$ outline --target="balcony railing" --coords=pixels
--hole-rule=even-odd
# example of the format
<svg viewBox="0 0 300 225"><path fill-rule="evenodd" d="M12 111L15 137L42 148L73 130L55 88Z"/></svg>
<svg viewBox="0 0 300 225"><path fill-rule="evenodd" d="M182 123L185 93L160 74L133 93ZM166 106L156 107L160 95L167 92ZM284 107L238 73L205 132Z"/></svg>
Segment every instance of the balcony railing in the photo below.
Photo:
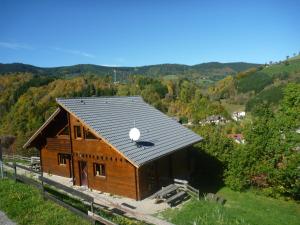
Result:
<svg viewBox="0 0 300 225"><path fill-rule="evenodd" d="M69 139L52 138L47 138L47 149L51 151L51 150L55 151L66 152L71 152L71 144Z"/></svg>

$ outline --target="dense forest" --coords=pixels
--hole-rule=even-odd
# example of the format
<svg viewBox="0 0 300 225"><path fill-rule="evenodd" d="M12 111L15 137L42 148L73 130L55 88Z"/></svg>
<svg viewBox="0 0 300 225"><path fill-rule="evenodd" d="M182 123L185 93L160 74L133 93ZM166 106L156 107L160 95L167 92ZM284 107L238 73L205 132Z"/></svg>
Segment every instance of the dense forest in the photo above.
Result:
<svg viewBox="0 0 300 225"><path fill-rule="evenodd" d="M14 148L18 154L33 154L34 150L29 151L22 149L22 145L42 124L56 108L55 98L62 97L107 96L117 95L122 96L141 95L145 101L172 117L176 117L183 123L190 122L192 129L204 137L204 141L194 146L194 151L204 153L218 162L222 171L218 176L228 186L236 190L243 190L251 187L260 189L264 194L276 197L283 196L289 198L300 199L299 164L300 160L299 147L300 140L299 135L296 131L300 126L300 60L291 60L271 65L261 66L256 68L242 67L243 71L235 72L229 71L225 78L217 81L208 87L204 86L189 75L179 72L170 79L170 73L153 70L154 76L147 76L151 71L136 75L129 73L124 82L113 82L113 75L100 76L91 72L84 74L68 76L62 76L54 72L48 75L46 71L37 73L34 66L32 71L8 71L0 76L0 136L16 136ZM247 111L247 117L243 120L238 122L231 120L230 111L226 108L226 104L243 105ZM221 115L230 121L222 125L210 124L200 126L199 122L211 115ZM245 144L237 144L227 136L233 133L242 133L245 138ZM210 67L202 64L201 70L208 69L204 66Z"/></svg>

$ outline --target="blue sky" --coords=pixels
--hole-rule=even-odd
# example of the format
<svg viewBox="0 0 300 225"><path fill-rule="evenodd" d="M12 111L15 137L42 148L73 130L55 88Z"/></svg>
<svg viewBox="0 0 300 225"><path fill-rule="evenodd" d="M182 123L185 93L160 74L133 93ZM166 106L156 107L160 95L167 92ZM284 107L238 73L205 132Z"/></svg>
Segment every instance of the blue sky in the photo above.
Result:
<svg viewBox="0 0 300 225"><path fill-rule="evenodd" d="M0 0L0 63L21 62L46 67L88 63L102 65L135 66L166 63L195 64L212 61L228 62L239 61L263 63L282 59L286 56L300 51L300 0L270 1L262 0L242 1L221 1L211 0L207 1L143 0L136 1L132 0L69 0Z"/></svg>

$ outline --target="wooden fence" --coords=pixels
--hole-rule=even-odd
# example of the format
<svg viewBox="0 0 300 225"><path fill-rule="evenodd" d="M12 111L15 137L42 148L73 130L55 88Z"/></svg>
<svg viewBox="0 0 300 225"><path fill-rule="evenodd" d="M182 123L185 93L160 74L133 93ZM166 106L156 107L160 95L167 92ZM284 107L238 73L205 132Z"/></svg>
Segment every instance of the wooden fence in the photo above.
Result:
<svg viewBox="0 0 300 225"><path fill-rule="evenodd" d="M88 195L69 187L63 185L59 183L49 179L45 178L41 172L32 169L23 165L18 164L14 162L12 163L3 163L4 166L9 168L13 171L9 173L6 170L5 176L14 179L33 186L41 190L44 198L51 200L55 202L65 208L71 211L94 224L98 221L102 224L109 225L118 225L114 223L99 215L94 212L94 208L103 208L94 202L94 198ZM84 205L88 205L90 207L90 211L84 212L65 202L58 198L58 197L47 190L47 186L51 186L53 190L61 194L73 197L81 201ZM18 168L36 174L36 179L25 176L27 175L18 174L17 171Z"/></svg>
<svg viewBox="0 0 300 225"><path fill-rule="evenodd" d="M26 157L18 155L11 155L3 154L3 159L14 160L20 160L24 161L31 162L31 157Z"/></svg>

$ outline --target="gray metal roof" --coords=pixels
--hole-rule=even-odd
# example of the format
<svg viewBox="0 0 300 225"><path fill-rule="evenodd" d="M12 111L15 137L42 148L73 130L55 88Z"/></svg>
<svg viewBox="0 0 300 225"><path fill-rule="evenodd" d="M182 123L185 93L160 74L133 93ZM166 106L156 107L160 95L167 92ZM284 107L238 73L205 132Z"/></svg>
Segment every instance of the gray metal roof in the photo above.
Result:
<svg viewBox="0 0 300 225"><path fill-rule="evenodd" d="M95 132L118 150L130 161L135 165L139 166L162 156L201 141L201 137L143 101L142 97L89 97L87 98L71 98L67 99L61 98L57 99L58 104L73 114ZM134 127L134 122L136 127L140 130L141 136L139 140L139 147L129 139L129 130Z"/></svg>

